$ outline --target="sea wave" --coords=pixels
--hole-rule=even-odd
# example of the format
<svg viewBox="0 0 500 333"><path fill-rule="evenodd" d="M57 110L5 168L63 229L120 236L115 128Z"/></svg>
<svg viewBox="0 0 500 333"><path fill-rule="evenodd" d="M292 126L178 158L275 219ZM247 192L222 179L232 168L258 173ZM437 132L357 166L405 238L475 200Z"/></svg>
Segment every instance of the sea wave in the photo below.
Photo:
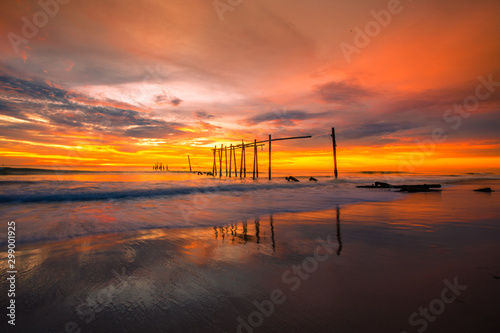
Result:
<svg viewBox="0 0 500 333"><path fill-rule="evenodd" d="M21 192L0 195L0 202L6 203L51 202L80 201L88 201L111 200L129 199L146 198L165 197L203 193L211 194L219 192L247 192L261 190L315 187L325 186L329 183L324 183L320 184L316 183L290 183L250 184L246 183L230 184L222 184L199 186L184 186L157 188L146 188L115 190L108 190L101 184L99 188L90 189L86 188L68 188L57 191L53 188L48 194L46 190L27 193Z"/></svg>

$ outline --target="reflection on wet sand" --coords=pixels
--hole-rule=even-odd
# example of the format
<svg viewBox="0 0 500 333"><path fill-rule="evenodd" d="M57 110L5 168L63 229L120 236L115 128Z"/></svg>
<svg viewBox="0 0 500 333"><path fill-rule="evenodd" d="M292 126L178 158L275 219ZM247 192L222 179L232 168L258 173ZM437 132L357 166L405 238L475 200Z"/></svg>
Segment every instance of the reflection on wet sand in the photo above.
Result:
<svg viewBox="0 0 500 333"><path fill-rule="evenodd" d="M339 257L342 250L342 244L340 226L340 208L337 204L336 210L336 214L337 238L338 244L337 255L339 255Z"/></svg>
<svg viewBox="0 0 500 333"><path fill-rule="evenodd" d="M213 226L215 239L226 240L226 238L231 240L231 244L235 244L235 242L242 244L249 242L257 244L266 244L270 243L274 253L276 251L275 236L275 231L273 223L273 217L271 213L269 216L269 229L267 224L261 225L260 217L254 220L254 225L253 229L249 229L247 220L241 220L241 232L239 232L238 223L218 227ZM268 231L270 234L268 237Z"/></svg>
<svg viewBox="0 0 500 333"><path fill-rule="evenodd" d="M238 232L238 223L224 226L214 227L214 236L217 241L219 239L224 240L230 236L231 244L235 244L235 238L239 239L241 244L245 244L249 242L257 244L266 244L270 242L274 253L276 250L275 232L273 215L269 214L269 229L267 227L267 225L261 225L260 217L255 219L254 224L253 235L251 229L249 235L248 224L246 220L242 220L241 225L241 233ZM340 224L340 208L337 204L336 209L336 235L338 244L337 255L340 255L342 251L342 242ZM261 237L261 228L265 228L263 230L263 237ZM269 230L270 232L270 237L265 233Z"/></svg>
<svg viewBox="0 0 500 333"><path fill-rule="evenodd" d="M473 331L479 322L483 331L499 331L495 314L500 305L498 278L500 271L498 256L500 252L498 218L500 211L495 197L472 201L469 196L478 194L467 189L465 198L459 191L442 192L440 202L424 193L409 196L399 202L373 203L336 207L329 211L272 215L214 227L160 229L82 237L63 241L21 245L18 255L19 262L16 294L17 314L22 318L17 329L23 332L64 332L69 323L74 332L237 332L237 317L256 312L256 302L263 305L274 290L281 290L286 298L255 332L283 332L290 331L317 332L416 331L408 322L409 315L439 296L444 278L452 281L457 275L460 283L470 286L432 325L432 331ZM317 258L325 258L326 253L332 254L314 269L301 263L311 264L319 239L323 239L328 251L315 253ZM307 278L300 278L301 287L294 290L290 287L296 284L296 279L283 280L283 273L293 271L289 278L307 273ZM0 293L6 295L6 283L0 285ZM5 272L0 272L0 280L6 281ZM2 297L0 307L8 306ZM5 260L6 252L2 252L0 260ZM433 227L423 229L421 224Z"/></svg>

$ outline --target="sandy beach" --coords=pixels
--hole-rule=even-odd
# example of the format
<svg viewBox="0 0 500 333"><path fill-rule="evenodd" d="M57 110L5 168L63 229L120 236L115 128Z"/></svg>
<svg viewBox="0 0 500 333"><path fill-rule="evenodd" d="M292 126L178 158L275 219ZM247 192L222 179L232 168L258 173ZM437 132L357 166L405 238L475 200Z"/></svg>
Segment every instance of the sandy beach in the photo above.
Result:
<svg viewBox="0 0 500 333"><path fill-rule="evenodd" d="M497 332L500 328L498 316L500 288L500 235L498 193L478 193L471 190L483 186L499 187L499 181L478 181L450 187L442 192L407 194L395 201L344 205L334 209L312 212L278 214L216 227L207 227L158 229L80 237L69 240L20 245L17 254L18 265L16 302L17 310L16 331L23 332L369 332ZM7 284L1 283L1 294L6 293ZM6 260L6 252L2 252L2 260ZM7 280L3 271L2 282Z"/></svg>

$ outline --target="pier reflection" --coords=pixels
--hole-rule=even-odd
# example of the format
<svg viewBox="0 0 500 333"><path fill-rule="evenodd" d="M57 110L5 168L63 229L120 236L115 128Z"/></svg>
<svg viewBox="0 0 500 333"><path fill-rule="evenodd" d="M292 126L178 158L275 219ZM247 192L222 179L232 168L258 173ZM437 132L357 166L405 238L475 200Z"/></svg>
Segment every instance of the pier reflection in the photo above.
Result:
<svg viewBox="0 0 500 333"><path fill-rule="evenodd" d="M338 245L337 254L339 257L342 250L342 243L340 225L340 208L337 204L336 211L336 221L337 237Z"/></svg>
<svg viewBox="0 0 500 333"><path fill-rule="evenodd" d="M217 241L219 239L223 241L229 239L233 243L238 243L245 244L249 242L259 244L271 244L274 253L276 250L274 223L272 213L269 217L269 224L265 223L261 223L260 218L256 218L254 221L253 228L250 228L246 219L241 222L241 229L238 228L238 224L233 224L224 226L214 227L214 236Z"/></svg>
<svg viewBox="0 0 500 333"><path fill-rule="evenodd" d="M269 214L269 224L262 222L259 217L254 220L253 228L249 227L247 220L241 220L241 230L238 226L238 223L224 226L214 227L214 239L224 241L227 239L231 241L231 244L245 244L249 243L262 244L271 244L273 252L276 252L275 232L273 215ZM339 257L343 249L343 245L341 232L340 213L341 207L337 206L335 211L336 215L336 223L335 227L338 245L336 253Z"/></svg>

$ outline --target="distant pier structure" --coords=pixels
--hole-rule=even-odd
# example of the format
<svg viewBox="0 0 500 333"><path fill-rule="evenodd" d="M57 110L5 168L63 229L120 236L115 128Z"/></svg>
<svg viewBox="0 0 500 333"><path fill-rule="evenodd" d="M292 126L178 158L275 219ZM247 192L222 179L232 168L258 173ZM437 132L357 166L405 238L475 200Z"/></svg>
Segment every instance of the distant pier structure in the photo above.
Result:
<svg viewBox="0 0 500 333"><path fill-rule="evenodd" d="M158 171L169 171L168 166L169 165L159 162L158 162L153 166L153 170Z"/></svg>
<svg viewBox="0 0 500 333"><path fill-rule="evenodd" d="M252 178L255 179L259 177L258 162L258 147L263 147L267 142L268 146L268 179L272 179L272 160L271 155L272 153L271 148L272 142L277 141L311 138L313 136L302 136L279 138L273 139L270 134L268 140L258 141L255 138L253 142L246 143L242 140L241 144L231 144L228 146L220 145L219 148L216 144L212 150L213 154L213 162L212 173L215 178L217 175L221 178L223 174L223 163L225 167L225 177L231 177L234 169L234 177L238 177L237 155L235 151L240 150L240 164L239 177L242 178L246 177L247 172L246 167L246 148L253 149L253 159ZM229 156L229 165L228 162L228 154Z"/></svg>

